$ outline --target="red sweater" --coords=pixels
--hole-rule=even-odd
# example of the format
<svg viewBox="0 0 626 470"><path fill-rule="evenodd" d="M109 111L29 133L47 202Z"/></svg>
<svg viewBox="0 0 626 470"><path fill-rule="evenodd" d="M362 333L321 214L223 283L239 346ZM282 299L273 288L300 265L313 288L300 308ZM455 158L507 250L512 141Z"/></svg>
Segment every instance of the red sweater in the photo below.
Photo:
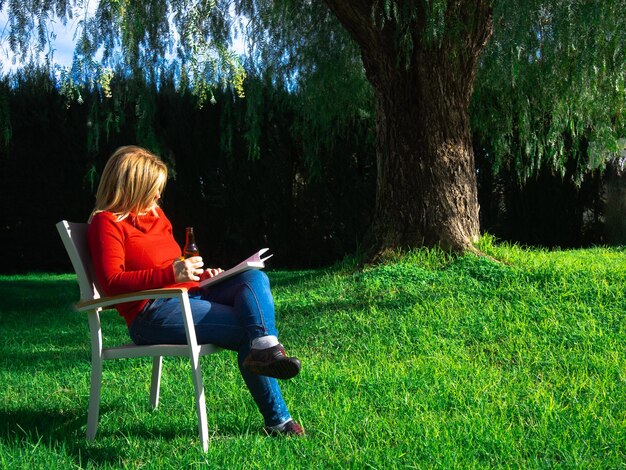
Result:
<svg viewBox="0 0 626 470"><path fill-rule="evenodd" d="M118 222L116 216L109 212L101 212L94 215L88 229L88 243L92 259L97 284L104 295L111 296L140 290L167 287L186 287L190 289L198 286L197 282L176 283L172 262L181 255L181 251L172 234L172 225L159 207L156 216L151 213L140 216L132 214ZM148 301L143 300L118 304L116 308L129 327Z"/></svg>

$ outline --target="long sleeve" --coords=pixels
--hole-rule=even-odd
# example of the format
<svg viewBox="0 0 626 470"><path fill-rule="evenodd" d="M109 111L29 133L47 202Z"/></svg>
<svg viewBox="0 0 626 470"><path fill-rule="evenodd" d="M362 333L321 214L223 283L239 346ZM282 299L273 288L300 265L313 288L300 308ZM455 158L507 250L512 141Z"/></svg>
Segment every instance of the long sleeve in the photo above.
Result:
<svg viewBox="0 0 626 470"><path fill-rule="evenodd" d="M133 270L128 270L126 258L127 256L125 242L126 235L122 223L115 221L112 217L102 216L96 216L91 223L89 234L89 245L92 256L94 271L98 284L107 295L115 295L139 290L164 287L175 283L175 277L171 264L173 258L164 266L156 266Z"/></svg>
<svg viewBox="0 0 626 470"><path fill-rule="evenodd" d="M101 212L94 215L88 229L88 240L96 281L101 292L108 296L147 289L179 286L191 289L198 286L197 282L176 283L172 262L181 255L181 251L172 234L171 224L163 212L157 208L157 213L139 217L131 215L120 221L111 212ZM147 301L119 303L116 308L129 327L145 305Z"/></svg>

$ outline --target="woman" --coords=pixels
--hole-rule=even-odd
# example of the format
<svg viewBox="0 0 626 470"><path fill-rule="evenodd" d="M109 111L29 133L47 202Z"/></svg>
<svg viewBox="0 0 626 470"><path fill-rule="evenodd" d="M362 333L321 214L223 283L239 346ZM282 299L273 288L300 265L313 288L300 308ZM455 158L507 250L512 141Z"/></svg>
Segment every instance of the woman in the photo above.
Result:
<svg viewBox="0 0 626 470"><path fill-rule="evenodd" d="M167 168L159 158L146 150L135 146L126 146L118 149L106 163L97 192L95 208L91 215L88 231L88 242L98 285L107 296L147 289L167 287L185 287L189 289L189 296L197 338L200 344L211 343L226 349L237 351L240 372L264 418L266 433L273 435L305 435L302 427L291 418L275 378L290 379L300 372L300 360L287 356L277 338L274 315L274 306L267 276L260 270L251 270L211 287L199 289L197 281L216 275L221 269L203 269L203 262L200 256L181 259L181 251L172 234L172 226L158 204L167 180ZM137 344L154 344L158 343L185 344L186 340L180 305L176 299L158 299L123 303L115 306L127 324L132 340Z"/></svg>

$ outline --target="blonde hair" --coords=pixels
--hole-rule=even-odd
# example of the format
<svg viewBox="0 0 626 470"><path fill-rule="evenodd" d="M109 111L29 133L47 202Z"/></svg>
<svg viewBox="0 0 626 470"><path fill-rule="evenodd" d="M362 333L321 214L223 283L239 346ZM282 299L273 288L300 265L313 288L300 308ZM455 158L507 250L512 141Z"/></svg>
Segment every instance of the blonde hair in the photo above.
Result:
<svg viewBox="0 0 626 470"><path fill-rule="evenodd" d="M117 216L118 221L127 217L131 213L137 214L156 209L158 198L164 189L167 178L167 167L158 157L147 150L137 146L125 146L117 149L107 162L102 174L96 195L96 203L90 219L99 212L108 211Z"/></svg>

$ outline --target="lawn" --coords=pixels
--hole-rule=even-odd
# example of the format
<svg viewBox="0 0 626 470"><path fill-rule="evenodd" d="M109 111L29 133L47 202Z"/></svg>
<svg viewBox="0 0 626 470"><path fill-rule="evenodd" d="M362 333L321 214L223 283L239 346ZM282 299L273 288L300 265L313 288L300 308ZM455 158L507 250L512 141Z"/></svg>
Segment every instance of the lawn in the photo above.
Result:
<svg viewBox="0 0 626 470"><path fill-rule="evenodd" d="M457 257L434 250L411 251L383 264L358 269L349 261L324 270L270 271L276 301L280 335L288 351L303 359L303 371L297 378L283 383L283 391L292 413L306 428L309 439L274 439L263 436L261 419L238 374L234 353L226 351L203 359L210 437L208 454L200 451L188 360L165 359L159 410L149 411L150 360L105 362L100 424L96 441L85 441L90 362L87 325L84 315L71 311L79 293L73 275L36 274L0 277L0 465L4 468L295 468L409 468L552 467L613 468L626 466L626 249L551 251L497 244L485 236L480 247L496 261L471 255ZM125 326L114 311L104 312L105 341L126 341Z"/></svg>

